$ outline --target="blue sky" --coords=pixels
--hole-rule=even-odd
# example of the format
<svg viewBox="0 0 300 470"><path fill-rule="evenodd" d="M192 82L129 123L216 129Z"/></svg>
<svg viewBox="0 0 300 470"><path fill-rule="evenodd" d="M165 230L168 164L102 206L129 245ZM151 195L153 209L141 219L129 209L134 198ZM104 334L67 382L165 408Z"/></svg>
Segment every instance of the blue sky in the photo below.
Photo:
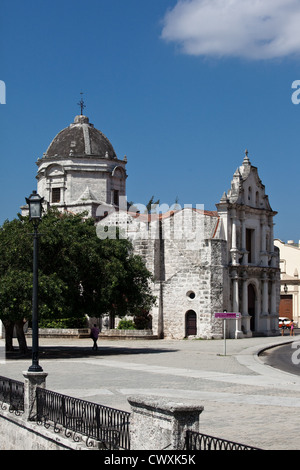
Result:
<svg viewBox="0 0 300 470"><path fill-rule="evenodd" d="M292 103L292 83L300 78L300 35L299 31L300 1L296 0L213 0L209 3L202 0L91 0L84 2L77 0L2 0L0 14L1 79L6 85L6 104L0 104L1 137L0 142L1 169L0 176L0 222L13 218L36 185L36 159L41 156L57 133L71 123L79 112L80 91L84 91L85 113L93 124L109 138L119 158L128 157L127 195L130 201L147 204L152 195L170 205L178 198L180 204L203 204L207 210L214 210L224 191L228 191L234 171L242 163L246 147L252 164L256 166L273 208L278 214L275 219L275 236L283 240L300 240L299 219L299 166L300 106Z"/></svg>

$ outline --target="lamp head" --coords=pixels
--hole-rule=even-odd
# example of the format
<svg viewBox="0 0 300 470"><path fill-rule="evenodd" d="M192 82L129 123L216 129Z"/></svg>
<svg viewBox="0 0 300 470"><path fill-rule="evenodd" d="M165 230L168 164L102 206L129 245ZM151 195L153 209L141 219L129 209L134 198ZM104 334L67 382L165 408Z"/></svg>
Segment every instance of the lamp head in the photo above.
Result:
<svg viewBox="0 0 300 470"><path fill-rule="evenodd" d="M42 215L42 204L44 200L44 198L40 197L35 190L31 194L28 199L27 197L26 200L27 205L28 203L29 209L29 220L37 224L41 221Z"/></svg>

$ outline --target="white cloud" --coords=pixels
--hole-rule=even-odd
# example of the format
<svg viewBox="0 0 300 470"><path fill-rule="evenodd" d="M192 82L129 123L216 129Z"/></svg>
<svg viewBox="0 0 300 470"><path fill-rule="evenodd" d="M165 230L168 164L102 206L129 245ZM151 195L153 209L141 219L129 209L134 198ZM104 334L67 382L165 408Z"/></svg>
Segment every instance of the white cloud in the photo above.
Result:
<svg viewBox="0 0 300 470"><path fill-rule="evenodd" d="M192 55L222 57L240 57L252 59L271 59L300 54L300 0L178 0L174 8L165 13L162 37L165 41L178 43L184 53Z"/></svg>

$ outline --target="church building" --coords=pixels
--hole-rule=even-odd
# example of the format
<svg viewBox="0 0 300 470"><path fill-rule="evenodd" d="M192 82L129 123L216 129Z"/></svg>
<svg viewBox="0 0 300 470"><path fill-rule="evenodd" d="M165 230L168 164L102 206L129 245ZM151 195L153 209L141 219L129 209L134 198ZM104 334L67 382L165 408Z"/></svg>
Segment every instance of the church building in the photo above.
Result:
<svg viewBox="0 0 300 470"><path fill-rule="evenodd" d="M239 338L260 335L269 336L279 334L278 317L280 288L279 251L274 245L273 219L276 214L272 209L256 167L251 164L247 151L231 182L231 186L216 205L216 210L208 211L201 207L175 207L163 212L159 207L152 213L139 212L136 207L127 208L126 200L127 158L119 159L108 139L81 114L75 117L74 122L57 134L42 157L37 160L37 191L44 199L46 208L54 205L61 211L80 213L86 211L87 215L95 219L96 230L99 238L113 236L113 230L117 225L132 241L135 253L141 255L154 278L152 288L157 301L151 312L153 334L161 338L221 338L224 334L224 320L215 317L215 313L224 311L240 313L240 317L226 322L227 328L226 337ZM24 206L22 210L25 215L28 209Z"/></svg>

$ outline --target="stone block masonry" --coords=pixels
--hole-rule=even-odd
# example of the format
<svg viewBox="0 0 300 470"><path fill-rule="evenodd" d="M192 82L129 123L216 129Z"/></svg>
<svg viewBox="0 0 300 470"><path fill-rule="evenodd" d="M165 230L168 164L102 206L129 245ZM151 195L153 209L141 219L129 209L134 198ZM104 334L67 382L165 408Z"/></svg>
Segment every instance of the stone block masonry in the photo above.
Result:
<svg viewBox="0 0 300 470"><path fill-rule="evenodd" d="M82 450L87 449L85 445L86 444L73 442L73 441L55 433L34 422L26 421L23 416L18 416L8 411L0 410L0 451L5 450Z"/></svg>
<svg viewBox="0 0 300 470"><path fill-rule="evenodd" d="M131 418L131 450L183 450L185 447L185 441L186 431L192 431L199 432L199 422L200 416L204 407L194 403L189 404L177 402L159 397L148 396L136 397L128 397L128 402L130 403L132 411Z"/></svg>

